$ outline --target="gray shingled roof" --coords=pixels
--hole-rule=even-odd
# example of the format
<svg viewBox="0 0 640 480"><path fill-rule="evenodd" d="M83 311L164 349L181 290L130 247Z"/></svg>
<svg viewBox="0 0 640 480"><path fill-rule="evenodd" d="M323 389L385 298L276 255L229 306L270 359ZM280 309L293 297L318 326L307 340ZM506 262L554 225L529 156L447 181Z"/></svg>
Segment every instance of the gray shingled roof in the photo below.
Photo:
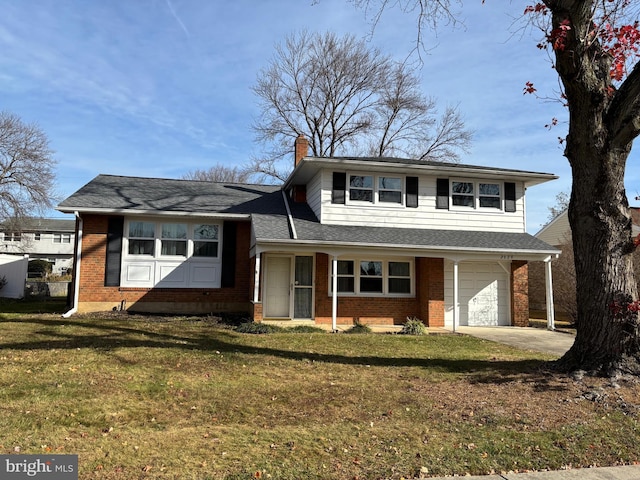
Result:
<svg viewBox="0 0 640 480"><path fill-rule="evenodd" d="M10 221L0 224L0 230L5 231L40 232L75 232L75 219L62 219L40 218L30 218L23 218L17 223Z"/></svg>
<svg viewBox="0 0 640 480"><path fill-rule="evenodd" d="M162 213L166 212L248 214L255 213L282 214L284 209L279 186L230 184L185 180L99 175L57 206L59 210L68 212L79 211L136 211Z"/></svg>
<svg viewBox="0 0 640 480"><path fill-rule="evenodd" d="M289 203L298 241L322 244L361 245L392 247L398 246L431 249L452 249L482 251L504 251L549 253L558 252L555 248L527 233L513 233L478 231L467 231L432 229L421 229L320 224L310 208L305 204ZM258 241L269 242L294 242L286 216L261 215L258 222L254 222L254 230Z"/></svg>
<svg viewBox="0 0 640 480"><path fill-rule="evenodd" d="M329 225L321 225L308 204L288 202L297 236L294 241L280 186L263 185L228 184L197 181L100 175L58 205L58 210L66 211L122 212L126 211L156 213L237 214L250 215L257 241L262 242L304 243L382 246L390 247L399 246L432 249L456 249L482 251L508 250L516 252L554 252L554 248L527 233L510 233L374 227Z"/></svg>

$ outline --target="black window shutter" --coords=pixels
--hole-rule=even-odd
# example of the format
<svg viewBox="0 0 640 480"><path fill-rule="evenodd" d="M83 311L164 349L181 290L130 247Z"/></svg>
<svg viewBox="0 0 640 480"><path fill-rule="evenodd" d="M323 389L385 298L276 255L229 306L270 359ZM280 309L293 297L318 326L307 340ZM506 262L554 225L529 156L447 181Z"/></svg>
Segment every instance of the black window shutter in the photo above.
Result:
<svg viewBox="0 0 640 480"><path fill-rule="evenodd" d="M511 182L505 182L504 186L505 192L505 212L516 212L516 192L515 183Z"/></svg>
<svg viewBox="0 0 640 480"><path fill-rule="evenodd" d="M120 286L122 247L123 230L124 226L124 217L120 216L115 216L108 219L107 236L107 248L105 260L105 275L104 286Z"/></svg>
<svg viewBox="0 0 640 480"><path fill-rule="evenodd" d="M406 207L414 208L418 208L418 177L406 177Z"/></svg>
<svg viewBox="0 0 640 480"><path fill-rule="evenodd" d="M345 204L346 172L333 172L332 200L332 204Z"/></svg>
<svg viewBox="0 0 640 480"><path fill-rule="evenodd" d="M449 209L449 179L437 179L436 192L436 209Z"/></svg>
<svg viewBox="0 0 640 480"><path fill-rule="evenodd" d="M237 223L233 222L225 221L223 225L223 234L222 257L221 280L221 286L224 288L233 288L235 285L236 248L237 234Z"/></svg>

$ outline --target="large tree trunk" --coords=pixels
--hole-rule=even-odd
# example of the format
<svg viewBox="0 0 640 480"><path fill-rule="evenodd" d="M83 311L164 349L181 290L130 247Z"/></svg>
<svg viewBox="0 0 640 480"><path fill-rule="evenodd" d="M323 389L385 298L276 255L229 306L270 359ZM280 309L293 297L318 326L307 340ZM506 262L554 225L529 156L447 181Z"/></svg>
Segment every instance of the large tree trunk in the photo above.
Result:
<svg viewBox="0 0 640 480"><path fill-rule="evenodd" d="M639 334L637 313L627 311L627 306L637 298L632 258L633 247L631 223L623 182L625 162L629 151L611 152L607 155L591 151L593 144L592 130L583 130L582 138L569 139L573 145L567 145L567 155L570 159L573 172L573 183L569 214L572 231L576 274L577 302L577 333L574 345L559 363L568 370L578 369L591 370L610 375L619 372L638 373Z"/></svg>
<svg viewBox="0 0 640 480"><path fill-rule="evenodd" d="M571 164L573 181L569 212L569 219L572 230L576 276L577 332L575 343L558 364L567 370L580 369L608 374L622 372L639 374L640 340L638 326L638 313L627 308L637 300L637 288L633 273L632 255L633 251L632 224L624 187L624 172L636 129L639 92L637 84L640 71L637 67L618 90L613 86L610 74L612 58L592 35L594 2L581 0L545 0L552 12L554 48L556 55L556 68L564 86L570 115L565 154Z"/></svg>

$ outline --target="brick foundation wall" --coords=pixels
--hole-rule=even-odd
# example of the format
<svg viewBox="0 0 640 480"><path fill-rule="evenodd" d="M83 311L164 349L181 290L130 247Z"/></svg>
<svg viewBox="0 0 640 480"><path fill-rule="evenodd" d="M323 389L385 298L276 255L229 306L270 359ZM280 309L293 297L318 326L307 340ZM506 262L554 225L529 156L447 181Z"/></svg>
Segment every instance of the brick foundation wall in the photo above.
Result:
<svg viewBox="0 0 640 480"><path fill-rule="evenodd" d="M511 317L513 326L525 327L529 325L529 307L528 284L528 263L525 261L511 261Z"/></svg>
<svg viewBox="0 0 640 480"><path fill-rule="evenodd" d="M238 221L235 274L235 284L233 288L203 289L187 289L104 287L108 216L84 215L83 220L82 254L80 272L79 311L92 311L109 310L123 306L127 309L138 311L173 313L249 312L252 272L248 253L250 240L250 223Z"/></svg>

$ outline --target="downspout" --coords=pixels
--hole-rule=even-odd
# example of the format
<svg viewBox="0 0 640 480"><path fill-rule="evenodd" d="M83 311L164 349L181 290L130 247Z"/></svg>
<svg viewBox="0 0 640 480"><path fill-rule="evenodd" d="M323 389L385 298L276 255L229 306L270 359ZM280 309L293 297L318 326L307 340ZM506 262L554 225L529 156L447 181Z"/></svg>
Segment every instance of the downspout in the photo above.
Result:
<svg viewBox="0 0 640 480"><path fill-rule="evenodd" d="M83 227L83 221L77 210L74 214L78 222L78 226L76 238L76 255L74 268L73 295L73 304L71 309L62 315L65 318L69 318L78 311L79 293L81 258Z"/></svg>

